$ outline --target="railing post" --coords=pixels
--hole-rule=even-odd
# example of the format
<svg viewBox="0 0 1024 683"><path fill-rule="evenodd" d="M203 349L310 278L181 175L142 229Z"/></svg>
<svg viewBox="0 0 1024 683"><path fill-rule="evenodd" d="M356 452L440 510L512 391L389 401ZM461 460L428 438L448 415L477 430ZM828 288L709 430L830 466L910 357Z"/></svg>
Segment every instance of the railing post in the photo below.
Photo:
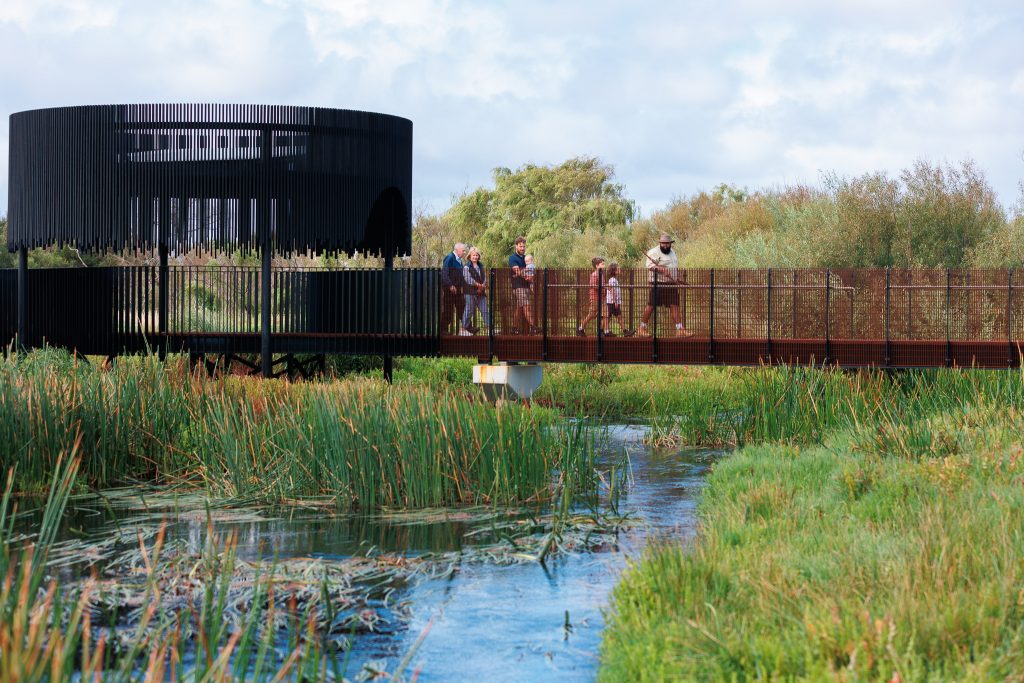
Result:
<svg viewBox="0 0 1024 683"><path fill-rule="evenodd" d="M1013 366L1015 357L1012 333L1012 297L1013 289L1012 284L1013 268L1007 269L1007 288L1006 327L1008 347L1008 368Z"/></svg>
<svg viewBox="0 0 1024 683"><path fill-rule="evenodd" d="M682 300L681 321L684 329L687 329L687 272L684 268L682 272L682 278L681 282L682 286Z"/></svg>
<svg viewBox="0 0 1024 683"><path fill-rule="evenodd" d="M773 272L771 267L767 272L767 327L766 334L768 363L772 364L773 349L772 340L772 276Z"/></svg>
<svg viewBox="0 0 1024 683"><path fill-rule="evenodd" d="M597 270L597 313L596 322L597 328L596 357L598 362L601 362L603 358L603 329L602 325L603 291L603 267Z"/></svg>
<svg viewBox="0 0 1024 683"><path fill-rule="evenodd" d="M946 356L945 363L946 367L952 366L951 349L951 271L948 267L946 270L946 286L945 309Z"/></svg>
<svg viewBox="0 0 1024 683"><path fill-rule="evenodd" d="M264 239L261 256L262 260L261 279L261 369L263 378L272 378L273 368L271 342L271 298L272 294L271 279L272 252L270 246L269 236Z"/></svg>
<svg viewBox="0 0 1024 683"><path fill-rule="evenodd" d="M165 360L168 348L169 292L168 288L169 282L168 251L166 243L161 243L158 248L159 254L159 275L160 285L158 305L159 309L158 315L159 355L161 361Z"/></svg>
<svg viewBox="0 0 1024 683"><path fill-rule="evenodd" d="M17 298L18 324L18 349L23 350L29 349L28 330L28 317L27 247L21 246L18 253Z"/></svg>
<svg viewBox="0 0 1024 683"><path fill-rule="evenodd" d="M797 336L797 276L798 272L795 268L792 273L791 301L792 321L792 338L795 340Z"/></svg>
<svg viewBox="0 0 1024 683"><path fill-rule="evenodd" d="M741 331L742 323L741 309L742 307L742 278L743 270L736 270L736 337L741 339L742 335Z"/></svg>
<svg viewBox="0 0 1024 683"><path fill-rule="evenodd" d="M887 266L885 270L885 285L884 308L884 324L885 346L885 364L887 368L891 366L891 335L890 331L891 309L891 276L890 267Z"/></svg>
<svg viewBox="0 0 1024 683"><path fill-rule="evenodd" d="M659 279L657 270L648 272L653 272L652 298L653 304L653 315L651 320L652 340L652 363L658 363L658 351L658 285Z"/></svg>
<svg viewBox="0 0 1024 683"><path fill-rule="evenodd" d="M390 385L393 380L393 358L391 354L393 343L392 329L390 315L393 311L389 308L389 304L395 300L394 294L391 290L394 258L392 253L389 251L384 253L384 265L382 275L383 280L381 301L382 305L381 317L378 323L384 327L385 337L388 341L385 349L382 372L385 382Z"/></svg>
<svg viewBox="0 0 1024 683"><path fill-rule="evenodd" d="M825 353L824 366L829 365L831 358L830 318L831 280L831 274L830 269L826 269L825 276Z"/></svg>
<svg viewBox="0 0 1024 683"><path fill-rule="evenodd" d="M709 343L708 360L711 364L715 362L715 348L714 325L715 317L714 312L715 308L714 304L715 296L715 271L712 267L709 274Z"/></svg>
<svg viewBox="0 0 1024 683"><path fill-rule="evenodd" d="M545 267L543 273L542 310L542 359L546 361L548 358L548 337L549 333L548 324L549 273L549 268Z"/></svg>
<svg viewBox="0 0 1024 683"><path fill-rule="evenodd" d="M495 291L496 287L495 274L495 268L491 267L489 274L489 300L488 341L488 363L492 362L495 355L495 323L496 311L494 306L495 302Z"/></svg>

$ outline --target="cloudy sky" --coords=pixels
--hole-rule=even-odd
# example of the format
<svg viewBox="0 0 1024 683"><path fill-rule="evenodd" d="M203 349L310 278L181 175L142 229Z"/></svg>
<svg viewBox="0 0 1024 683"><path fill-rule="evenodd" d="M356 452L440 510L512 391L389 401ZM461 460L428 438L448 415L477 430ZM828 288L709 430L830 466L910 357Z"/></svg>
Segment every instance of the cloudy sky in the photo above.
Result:
<svg viewBox="0 0 1024 683"><path fill-rule="evenodd" d="M432 211L445 210L453 195L489 182L492 167L557 163L576 155L595 155L610 163L646 215L677 197L727 182L754 189L800 182L817 183L828 170L850 176L881 169L895 175L918 159L940 162L974 159L1007 207L1019 200L1024 163L1024 3L1019 0L964 2L901 0L748 0L611 2L602 0L467 2L433 0L1 0L0 5L0 114L56 105L145 102L226 102L312 105L380 111L409 117L415 124L414 204ZM0 134L0 212L7 213L7 123Z"/></svg>

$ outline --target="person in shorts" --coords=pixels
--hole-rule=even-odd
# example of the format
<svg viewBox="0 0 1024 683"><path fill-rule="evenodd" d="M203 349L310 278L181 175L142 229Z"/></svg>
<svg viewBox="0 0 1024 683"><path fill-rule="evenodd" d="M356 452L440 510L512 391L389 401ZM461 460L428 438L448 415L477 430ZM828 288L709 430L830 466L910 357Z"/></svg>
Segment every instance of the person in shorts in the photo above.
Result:
<svg viewBox="0 0 1024 683"><path fill-rule="evenodd" d="M539 330L535 327L531 307L532 292L530 282L527 278L527 264L525 260L526 238L519 235L514 241L514 252L509 256L508 264L511 270L511 287L513 296L514 310L512 319L513 331L522 331L532 334L537 334ZM526 325L520 326L520 320L524 321Z"/></svg>
<svg viewBox="0 0 1024 683"><path fill-rule="evenodd" d="M602 271L604 267L604 258L597 256L592 259L593 272L589 275L588 296L588 310L586 314L579 323L576 334L581 337L586 335L585 328L589 322L597 317L601 298L600 294L602 278Z"/></svg>
<svg viewBox="0 0 1024 683"><path fill-rule="evenodd" d="M676 330L676 337L689 337L693 335L682 325L679 302L678 258L672 247L674 240L670 235L662 233L658 245L644 254L651 286L647 305L644 310L639 328L639 335L649 336L648 323L656 306L668 307Z"/></svg>

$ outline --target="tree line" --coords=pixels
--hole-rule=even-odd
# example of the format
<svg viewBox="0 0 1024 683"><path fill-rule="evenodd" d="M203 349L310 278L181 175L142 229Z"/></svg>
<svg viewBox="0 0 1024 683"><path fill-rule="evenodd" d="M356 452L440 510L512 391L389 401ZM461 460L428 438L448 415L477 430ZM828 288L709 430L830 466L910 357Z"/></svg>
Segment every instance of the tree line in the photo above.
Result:
<svg viewBox="0 0 1024 683"><path fill-rule="evenodd" d="M676 198L649 216L641 216L623 184L616 182L613 166L593 157L577 157L556 165L524 165L516 169L496 168L490 185L454 196L450 207L441 213L417 212L413 227L413 251L402 260L407 266L438 266L456 240L480 247L487 265L503 265L516 235L525 235L540 267L588 267L595 254L627 266L639 266L645 252L663 231L675 236L681 266L729 268L900 267L998 268L1024 266L1024 182L1015 206L1003 208L981 170L971 161L941 164L919 161L895 176L876 171L852 178L826 173L817 186L800 184L753 191L728 184ZM150 261L149 255L91 255L66 246L30 252L31 267L129 264ZM380 262L371 256L334 254L313 259L300 257L279 260L330 265L374 266ZM257 256L221 255L218 260L240 265ZM15 267L16 258L5 250L0 255L0 267ZM6 240L7 221L0 218L0 239ZM206 261L208 257L193 255L189 262Z"/></svg>

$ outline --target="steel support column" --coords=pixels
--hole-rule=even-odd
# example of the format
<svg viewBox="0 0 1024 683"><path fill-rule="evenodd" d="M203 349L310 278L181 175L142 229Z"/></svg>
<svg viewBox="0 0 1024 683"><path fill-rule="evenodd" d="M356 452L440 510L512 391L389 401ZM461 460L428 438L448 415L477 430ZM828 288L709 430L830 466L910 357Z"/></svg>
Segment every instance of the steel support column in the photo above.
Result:
<svg viewBox="0 0 1024 683"><path fill-rule="evenodd" d="M158 331L159 337L158 348L160 361L165 360L168 349L169 295L169 282L168 249L166 243L161 243L159 247L159 277L160 283L158 307Z"/></svg>
<svg viewBox="0 0 1024 683"><path fill-rule="evenodd" d="M262 173L260 179L260 189L257 196L257 234L261 242L262 269L261 274L261 369L263 377L270 378L273 374L273 363L271 341L271 324L272 270L273 244L271 232L271 207L269 181L271 154L271 129L263 128L261 139L261 157Z"/></svg>
<svg viewBox="0 0 1024 683"><path fill-rule="evenodd" d="M27 247L21 247L18 252L17 300L18 320L17 319L18 331L18 347L21 349L28 349L28 327L27 318L28 314L27 251Z"/></svg>
<svg viewBox="0 0 1024 683"><path fill-rule="evenodd" d="M383 279L383 290L382 303L386 306L386 302L390 302L394 300L391 290L394 256L389 250L384 255L384 266L382 275ZM383 358L383 376L386 383L391 384L393 377L393 360L390 347L385 350ZM392 330L390 323L389 316L393 311L386 307L382 312L382 318L381 322L386 326L385 332L389 337Z"/></svg>

